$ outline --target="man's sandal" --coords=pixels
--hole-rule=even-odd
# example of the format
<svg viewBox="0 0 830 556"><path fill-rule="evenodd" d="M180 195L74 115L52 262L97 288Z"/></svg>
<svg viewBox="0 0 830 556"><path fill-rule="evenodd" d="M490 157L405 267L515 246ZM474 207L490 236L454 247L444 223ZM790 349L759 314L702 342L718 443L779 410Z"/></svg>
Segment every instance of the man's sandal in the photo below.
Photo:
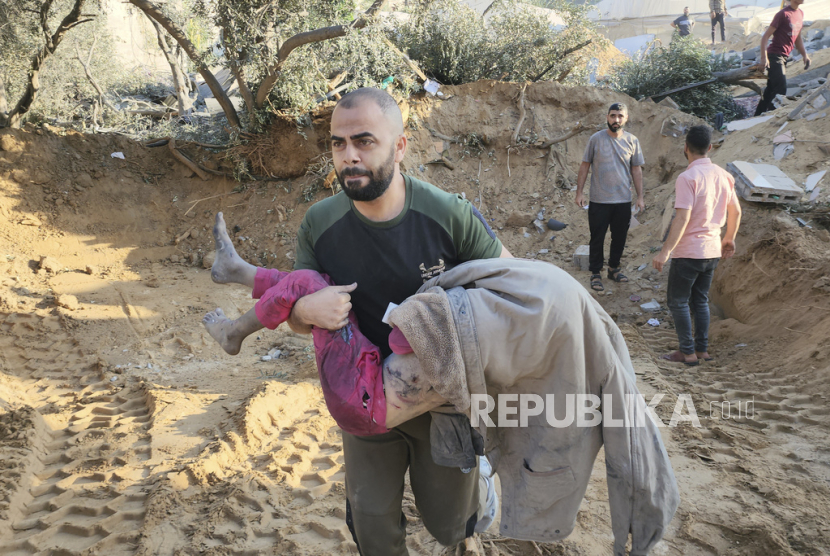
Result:
<svg viewBox="0 0 830 556"><path fill-rule="evenodd" d="M604 287L602 283L600 274L592 274L590 280L590 285L592 290L597 291L603 291Z"/></svg>
<svg viewBox="0 0 830 556"><path fill-rule="evenodd" d="M625 283L629 282L628 277L621 273L621 268L608 268L608 278L616 282L621 283Z"/></svg>

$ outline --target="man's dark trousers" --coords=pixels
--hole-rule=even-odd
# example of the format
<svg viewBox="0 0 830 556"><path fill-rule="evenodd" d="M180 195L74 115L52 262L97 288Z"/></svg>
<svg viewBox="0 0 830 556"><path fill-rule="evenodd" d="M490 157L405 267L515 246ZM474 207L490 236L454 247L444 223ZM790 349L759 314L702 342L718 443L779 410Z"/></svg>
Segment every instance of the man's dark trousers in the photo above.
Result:
<svg viewBox="0 0 830 556"><path fill-rule="evenodd" d="M695 352L703 353L708 351L708 333L710 321L709 300L708 295L719 258L707 259L673 258L670 265L667 288L667 304L672 314L679 343L679 350L688 356ZM694 340L692 333L692 310L694 314Z"/></svg>
<svg viewBox="0 0 830 556"><path fill-rule="evenodd" d="M762 99L759 103L754 116L760 115L766 111L774 109L773 101L777 94L786 95L787 90L786 69L787 57L779 54L768 54L769 67L768 72L768 81Z"/></svg>
<svg viewBox="0 0 830 556"><path fill-rule="evenodd" d="M712 38L712 43L715 44L715 33L717 24L720 23L721 34L722 42L726 42L725 35L725 29L724 12L719 12L721 13L716 13L714 18L711 18L711 22L712 28L711 32Z"/></svg>
<svg viewBox="0 0 830 556"><path fill-rule="evenodd" d="M618 268L625 245L627 235L631 220L631 202L611 204L589 202L588 214L590 236L589 269L592 274L598 274L602 270L604 259L604 246L605 236L610 226L611 232L611 240L608 264L610 268Z"/></svg>

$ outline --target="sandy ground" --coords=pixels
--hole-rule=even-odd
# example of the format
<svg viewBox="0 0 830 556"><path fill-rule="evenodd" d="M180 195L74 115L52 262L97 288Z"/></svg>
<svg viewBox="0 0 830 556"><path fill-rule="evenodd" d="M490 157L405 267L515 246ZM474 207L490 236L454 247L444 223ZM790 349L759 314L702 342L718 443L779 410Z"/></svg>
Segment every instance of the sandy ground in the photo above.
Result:
<svg viewBox="0 0 830 556"><path fill-rule="evenodd" d="M225 356L199 324L204 312L220 306L234 317L253 306L243 287L213 285L201 261L211 250L210 224L216 212L223 210L241 255L258 264L290 269L297 226L310 200L326 196L319 174L243 186L219 177L203 183L177 164L166 149L149 149L116 136L87 136L31 130L0 135L0 555L324 555L357 554L346 526L341 437L322 400L310 340L282 328L248 339L237 357ZM660 361L658 356L677 345L668 313L643 314L631 294L665 303L665 275L640 265L651 262L676 175L685 167L681 140L659 134L665 118L693 124L694 118L658 105L633 103L629 129L641 139L645 153L647 209L631 233L623 262L630 284L609 284L599 299L624 331L644 395L665 394L656 412L668 422L679 394L691 394L702 425L662 429L683 496L679 511L654 555L827 555L830 544L830 452L828 445L830 377L830 234L814 216L804 215L813 228L800 227L782 207L747 205L736 257L719 267L713 292L712 363L692 369ZM445 100L427 99L410 106L408 171L474 201L514 255L544 259L566 269L587 286L588 275L571 266L571 253L588 239L587 215L572 202L576 170L589 133L582 133L546 151L533 147L506 148L519 117L519 85L484 82L445 90ZM561 543L539 545L500 538L495 527L480 537L483 554L610 554L612 542L604 465L600 455L572 537ZM522 137L557 137L577 123L604 126L604 108L619 95L536 83L527 89ZM728 135L713 156L716 162L772 160L771 137L784 121L784 108L771 123ZM829 164L817 143L796 143L796 151L779 164L798 183ZM409 552L420 555L450 554L425 532L409 491L403 507L409 521ZM830 118L789 123L797 139L819 141L830 136ZM303 145L300 135L286 136L300 153L314 152L327 124L323 114ZM530 221L541 211L570 225L562 232L538 234ZM435 140L428 127L449 137L487 138L483 148ZM441 150L456 169L432 163ZM265 362L260 358L276 346L283 357ZM654 315L660 327L645 324ZM110 158L118 150L127 161Z"/></svg>

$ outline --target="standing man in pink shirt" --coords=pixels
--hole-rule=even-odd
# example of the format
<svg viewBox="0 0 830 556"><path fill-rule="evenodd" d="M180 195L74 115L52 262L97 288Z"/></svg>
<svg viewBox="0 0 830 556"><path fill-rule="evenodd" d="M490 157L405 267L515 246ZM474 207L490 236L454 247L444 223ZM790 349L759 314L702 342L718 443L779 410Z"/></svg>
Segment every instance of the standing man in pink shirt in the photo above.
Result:
<svg viewBox="0 0 830 556"><path fill-rule="evenodd" d="M667 238L660 253L653 258L653 265L659 272L671 257L667 289L667 303L673 315L679 342L679 350L661 357L665 360L684 363L689 366L699 365L700 360L711 360L708 350L709 309L708 294L719 258L731 258L735 251L735 239L741 219L740 203L734 189L734 178L707 157L711 147L711 129L703 124L689 129L683 152L690 164L676 181L675 215ZM726 235L721 240L721 229L725 222L727 226ZM690 308L694 310L694 339L692 333L692 319Z"/></svg>
<svg viewBox="0 0 830 556"><path fill-rule="evenodd" d="M794 47L802 55L805 70L809 69L811 62L803 43L801 32L803 26L804 14L800 7L804 0L790 0L790 5L779 11L774 17L768 28L762 36L761 41L760 59L758 65L762 70L767 69L768 81L763 96L756 109L755 116L758 116L769 110L774 109L773 101L778 94L785 95L787 90L786 67L788 58ZM766 44L770 38L773 38L768 49Z"/></svg>

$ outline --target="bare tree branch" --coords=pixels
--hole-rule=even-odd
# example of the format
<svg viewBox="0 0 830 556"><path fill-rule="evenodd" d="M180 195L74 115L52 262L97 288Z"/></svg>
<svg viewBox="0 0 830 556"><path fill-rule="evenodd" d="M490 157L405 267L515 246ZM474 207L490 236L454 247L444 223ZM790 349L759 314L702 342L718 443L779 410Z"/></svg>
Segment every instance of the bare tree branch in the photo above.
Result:
<svg viewBox="0 0 830 556"><path fill-rule="evenodd" d="M232 127L237 128L241 127L238 115L235 108L216 78L207 66L202 56L197 52L195 47L177 25L165 15L158 7L148 0L128 0L134 5L140 9L152 19L158 22L176 41L184 50L188 56L196 65L205 82L222 108L228 121Z"/></svg>
<svg viewBox="0 0 830 556"><path fill-rule="evenodd" d="M76 56L83 68L86 76L88 80L98 93L100 103L104 104L112 110L117 112L117 109L105 98L103 90L91 74L90 65L94 49L97 43L98 37L96 34L90 49L85 63L83 59L77 43L75 45Z"/></svg>
<svg viewBox="0 0 830 556"><path fill-rule="evenodd" d="M277 62L268 68L268 73L258 88L255 100L256 108L262 108L279 76L279 72L282 65L293 50L306 44L323 41L344 36L351 30L360 29L366 26L374 15L380 10L387 0L375 0L368 10L359 18L349 25L337 25L300 33L289 38L280 46L277 56Z"/></svg>

